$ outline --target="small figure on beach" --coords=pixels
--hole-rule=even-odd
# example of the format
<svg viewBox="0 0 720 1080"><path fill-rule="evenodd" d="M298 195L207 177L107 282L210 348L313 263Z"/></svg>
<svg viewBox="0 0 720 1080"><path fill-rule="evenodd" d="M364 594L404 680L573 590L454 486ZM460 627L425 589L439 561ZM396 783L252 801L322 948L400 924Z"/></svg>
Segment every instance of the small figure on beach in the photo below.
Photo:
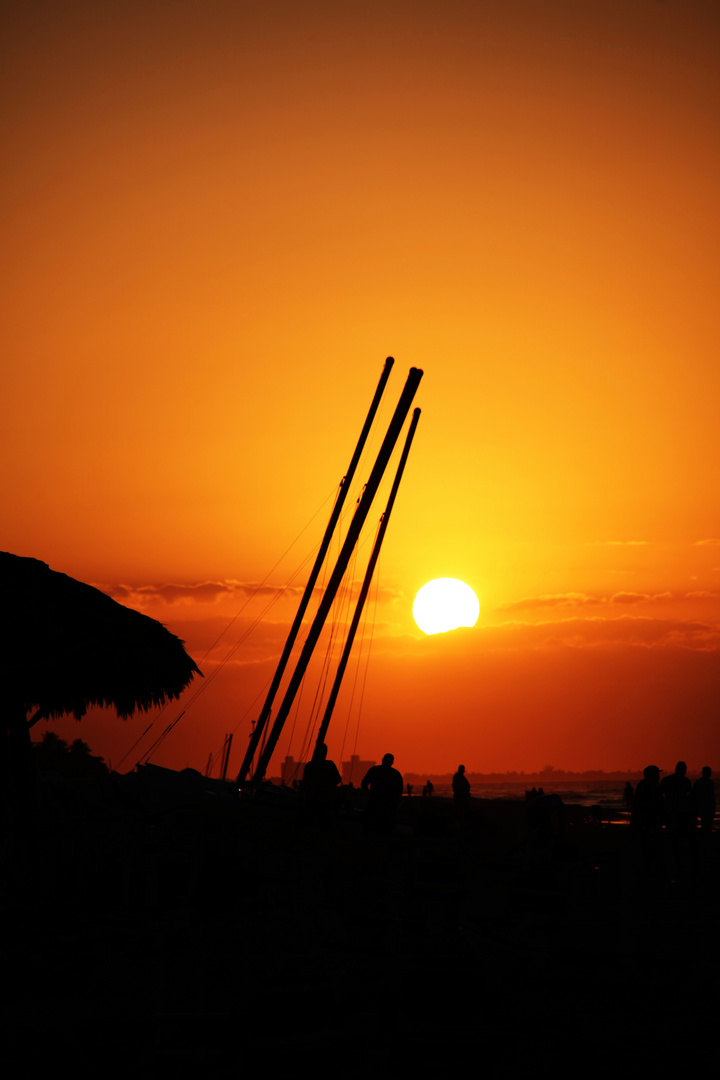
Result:
<svg viewBox="0 0 720 1080"><path fill-rule="evenodd" d="M696 813L700 820L701 834L707 837L712 831L713 823L716 810L716 800L714 783L710 766L703 766L701 776L696 780L693 786L693 793Z"/></svg>
<svg viewBox="0 0 720 1080"><path fill-rule="evenodd" d="M422 793L423 797L431 797L434 791L434 786L429 778L424 785Z"/></svg>
<svg viewBox="0 0 720 1080"><path fill-rule="evenodd" d="M408 797L412 796L413 787L412 783L408 782L406 786L406 790L407 794Z"/></svg>
<svg viewBox="0 0 720 1080"><path fill-rule="evenodd" d="M402 797L404 785L402 774L393 767L394 755L388 753L383 756L381 765L372 766L363 777L361 788L369 797L366 812L366 827L379 831L391 831L394 827L398 801Z"/></svg>
<svg viewBox="0 0 720 1080"><path fill-rule="evenodd" d="M458 809L465 809L469 806L470 800L470 792L471 786L465 775L465 766L461 764L452 779L453 797L455 805Z"/></svg>
<svg viewBox="0 0 720 1080"><path fill-rule="evenodd" d="M623 792L623 800L628 811L632 809L634 794L634 789L632 783L628 780L625 785Z"/></svg>

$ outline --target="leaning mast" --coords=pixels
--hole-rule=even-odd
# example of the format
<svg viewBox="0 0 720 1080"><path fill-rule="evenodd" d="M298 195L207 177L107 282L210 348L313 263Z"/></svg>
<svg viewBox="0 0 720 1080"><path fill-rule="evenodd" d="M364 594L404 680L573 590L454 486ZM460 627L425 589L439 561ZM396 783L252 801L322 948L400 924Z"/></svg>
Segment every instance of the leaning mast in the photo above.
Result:
<svg viewBox="0 0 720 1080"><path fill-rule="evenodd" d="M309 576L304 592L266 699L255 727L237 779L239 785L244 784L271 712L273 703L318 577L358 464L395 360L391 356L386 358L384 367L355 450L346 474L340 482L340 488L314 564Z"/></svg>
<svg viewBox="0 0 720 1080"><path fill-rule="evenodd" d="M359 500L344 543L321 601L290 683L264 747L252 779L254 786L263 778L339 587L409 410L423 374L422 370L412 367L369 479ZM240 784L244 781L260 738L258 721L238 780ZM292 641L280 660L284 669L310 595L306 587L303 610L296 618L291 631ZM417 409L391 497L393 501L419 414ZM264 726L269 716L267 701L262 714ZM273 681L279 685L282 670ZM326 552L330 538L326 530ZM316 559L317 572L321 567Z"/></svg>

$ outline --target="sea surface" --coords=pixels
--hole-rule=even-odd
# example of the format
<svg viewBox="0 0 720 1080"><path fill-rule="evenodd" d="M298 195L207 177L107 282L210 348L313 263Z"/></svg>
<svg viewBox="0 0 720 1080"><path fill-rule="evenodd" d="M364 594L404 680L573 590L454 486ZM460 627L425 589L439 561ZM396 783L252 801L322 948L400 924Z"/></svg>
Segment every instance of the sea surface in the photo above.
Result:
<svg viewBox="0 0 720 1080"><path fill-rule="evenodd" d="M535 782L535 788L541 787L546 795L553 793L559 795L564 802L588 807L598 805L621 811L626 808L623 796L625 780L586 781L582 780L566 780L558 783L549 781ZM534 785L528 781L519 783L498 781L471 784L471 795L480 798L525 799L525 792ZM436 784L434 790L434 796L452 796L452 788L450 784ZM422 794L422 786L413 785L413 796Z"/></svg>

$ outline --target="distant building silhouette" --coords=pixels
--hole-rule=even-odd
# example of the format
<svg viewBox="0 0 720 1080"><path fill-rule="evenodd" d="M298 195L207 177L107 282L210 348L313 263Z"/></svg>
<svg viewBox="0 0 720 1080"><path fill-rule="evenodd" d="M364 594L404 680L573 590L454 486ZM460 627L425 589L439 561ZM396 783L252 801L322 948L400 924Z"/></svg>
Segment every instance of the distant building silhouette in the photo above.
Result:
<svg viewBox="0 0 720 1080"><path fill-rule="evenodd" d="M293 780L301 781L304 770L304 767L301 762L296 761L292 756L288 755L283 761L281 765L281 782L291 787Z"/></svg>
<svg viewBox="0 0 720 1080"><path fill-rule="evenodd" d="M352 782L356 786L360 784L367 771L376 765L376 761L365 761L360 759L358 755L351 755L350 760L342 763L342 782L345 786Z"/></svg>

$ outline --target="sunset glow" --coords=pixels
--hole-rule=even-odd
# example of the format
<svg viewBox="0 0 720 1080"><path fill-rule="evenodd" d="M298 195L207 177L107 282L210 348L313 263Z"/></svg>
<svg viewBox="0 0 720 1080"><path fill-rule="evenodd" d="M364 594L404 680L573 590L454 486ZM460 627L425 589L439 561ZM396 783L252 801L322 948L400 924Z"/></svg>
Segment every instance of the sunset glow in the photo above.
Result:
<svg viewBox="0 0 720 1080"><path fill-rule="evenodd" d="M340 526L343 538L410 367L425 371L416 399L422 414L328 737L330 757L378 760L391 749L400 771L506 770L674 767L720 766L717 714L720 602L718 231L720 8L712 1L602 0L286 2L107 4L42 0L4 15L3 334L1 549L39 559L158 619L183 640L203 673L177 706L185 714L151 760L203 770L232 731L239 757L256 719L387 354L396 364ZM296 716L278 743L275 762L310 745L312 703L350 617L401 448L401 438L309 673ZM413 622L412 599L432 575L470 581L483 603L474 631L426 636ZM129 751L150 721L95 711L81 722L54 720L53 729L130 770L146 746ZM156 723L162 731L177 715L170 708Z"/></svg>

